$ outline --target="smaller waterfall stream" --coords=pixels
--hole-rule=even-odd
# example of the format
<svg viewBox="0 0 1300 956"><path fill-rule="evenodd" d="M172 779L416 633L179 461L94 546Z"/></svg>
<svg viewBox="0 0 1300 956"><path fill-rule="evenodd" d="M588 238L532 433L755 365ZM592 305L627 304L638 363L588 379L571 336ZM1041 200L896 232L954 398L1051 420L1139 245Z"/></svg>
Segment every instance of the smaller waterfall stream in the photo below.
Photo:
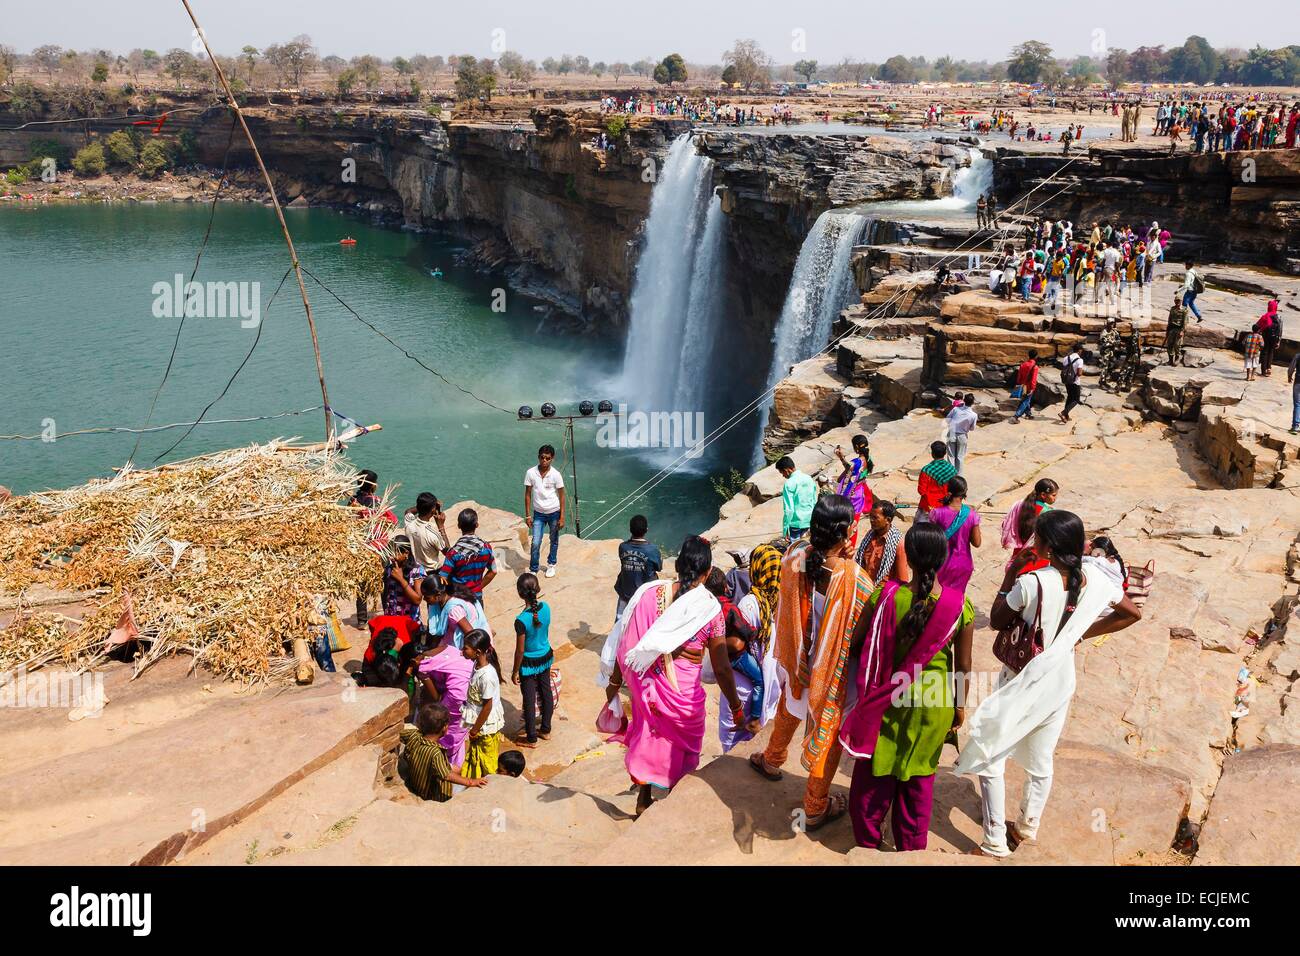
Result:
<svg viewBox="0 0 1300 956"><path fill-rule="evenodd" d="M851 268L851 252L869 222L868 217L860 213L830 210L821 214L805 239L798 256L785 302L774 332L774 348L765 389L768 393L788 374L791 366L815 355L827 344L837 314L853 301L856 287ZM760 407L756 461L761 463L761 437L772 403L772 395L766 395Z"/></svg>

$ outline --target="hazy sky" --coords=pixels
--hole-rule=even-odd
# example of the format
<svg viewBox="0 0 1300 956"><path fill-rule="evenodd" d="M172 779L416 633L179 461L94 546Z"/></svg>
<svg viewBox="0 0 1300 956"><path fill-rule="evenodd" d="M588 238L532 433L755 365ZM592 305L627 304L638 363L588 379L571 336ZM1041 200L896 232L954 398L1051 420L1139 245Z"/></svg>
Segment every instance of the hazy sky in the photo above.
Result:
<svg viewBox="0 0 1300 956"><path fill-rule="evenodd" d="M1043 39L1062 57L1094 53L1098 47L1181 43L1190 32L1206 36L1215 47L1300 43L1294 0L1253 0L1247 16L1228 16L1222 0L1159 0L1111 5L982 3L971 0L801 0L403 0L190 0L216 51L232 55L248 42L259 48L305 31L323 53L396 55L465 53L495 57L493 30L502 30L505 47L537 60L566 52L612 63L679 52L689 61L715 63L736 38L755 38L780 64L806 57L833 64L846 56L878 62L896 53L992 60L1004 58L1011 45L1023 39ZM8 11L0 22L0 41L25 52L45 42L78 49L147 47L160 50L191 45L191 26L179 0L62 0L56 5L7 0ZM803 31L805 50L794 49L796 30Z"/></svg>

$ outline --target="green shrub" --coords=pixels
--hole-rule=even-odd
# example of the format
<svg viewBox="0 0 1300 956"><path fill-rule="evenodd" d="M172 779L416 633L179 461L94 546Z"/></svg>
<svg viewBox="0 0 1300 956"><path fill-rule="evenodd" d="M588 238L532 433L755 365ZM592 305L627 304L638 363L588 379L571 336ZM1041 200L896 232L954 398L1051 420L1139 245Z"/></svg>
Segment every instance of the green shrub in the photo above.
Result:
<svg viewBox="0 0 1300 956"><path fill-rule="evenodd" d="M155 178L172 165L172 159L166 146L161 140L151 139L140 152L139 161L141 174L147 178Z"/></svg>
<svg viewBox="0 0 1300 956"><path fill-rule="evenodd" d="M738 469L732 468L727 471L712 475L710 479L716 494L724 501L728 501L737 495L743 492L748 484L748 480Z"/></svg>
<svg viewBox="0 0 1300 956"><path fill-rule="evenodd" d="M5 175L5 180L9 185L18 186L28 181L28 170L24 167L17 167L8 171Z"/></svg>
<svg viewBox="0 0 1300 956"><path fill-rule="evenodd" d="M98 143L92 143L78 151L72 161L73 168L78 176L89 177L102 175L107 168L107 164L103 147Z"/></svg>
<svg viewBox="0 0 1300 956"><path fill-rule="evenodd" d="M103 152L108 163L113 166L134 167L138 160L139 156L137 149L129 134L123 130L119 130L112 133L105 139Z"/></svg>
<svg viewBox="0 0 1300 956"><path fill-rule="evenodd" d="M37 139L32 141L29 152L29 159L38 161L47 157L53 157L60 168L67 168L71 152L69 146L52 139Z"/></svg>
<svg viewBox="0 0 1300 956"><path fill-rule="evenodd" d="M608 135L613 138L618 138L628 129L629 122L625 114L618 113L609 115L605 122L605 129Z"/></svg>
<svg viewBox="0 0 1300 956"><path fill-rule="evenodd" d="M196 134L192 130L186 129L181 131L177 139L177 161L184 163L193 163L197 161L198 155L198 142Z"/></svg>

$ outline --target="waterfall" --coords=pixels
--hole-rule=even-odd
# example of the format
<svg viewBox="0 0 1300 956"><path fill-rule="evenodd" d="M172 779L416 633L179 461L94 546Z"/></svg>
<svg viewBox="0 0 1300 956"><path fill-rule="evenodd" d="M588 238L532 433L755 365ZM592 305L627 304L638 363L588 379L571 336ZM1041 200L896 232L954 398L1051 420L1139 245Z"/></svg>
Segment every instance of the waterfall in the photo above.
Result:
<svg viewBox="0 0 1300 956"><path fill-rule="evenodd" d="M711 360L721 345L722 323L722 264L724 215L720 198L714 194L709 203L703 229L696 250L690 284L690 291L673 407L685 411L704 411L707 398Z"/></svg>
<svg viewBox="0 0 1300 956"><path fill-rule="evenodd" d="M969 152L969 165L956 171L953 181L953 196L967 205L974 205L980 196L992 189L993 173L993 164L979 148L971 148Z"/></svg>
<svg viewBox="0 0 1300 956"><path fill-rule="evenodd" d="M654 188L645 229L645 242L636 270L630 304L630 322L622 379L622 393L629 408L648 412L704 412L710 384L708 364L721 324L723 216L720 200L712 193L712 161L697 152L689 132L673 141Z"/></svg>
<svg viewBox="0 0 1300 956"><path fill-rule="evenodd" d="M784 305L773 336L774 349L765 390L769 392L789 373L790 367L817 354L829 341L833 324L839 312L855 299L856 285L851 266L852 249L868 224L868 218L860 213L826 211L818 218L801 247ZM759 442L772 404L772 395L767 395L760 407Z"/></svg>

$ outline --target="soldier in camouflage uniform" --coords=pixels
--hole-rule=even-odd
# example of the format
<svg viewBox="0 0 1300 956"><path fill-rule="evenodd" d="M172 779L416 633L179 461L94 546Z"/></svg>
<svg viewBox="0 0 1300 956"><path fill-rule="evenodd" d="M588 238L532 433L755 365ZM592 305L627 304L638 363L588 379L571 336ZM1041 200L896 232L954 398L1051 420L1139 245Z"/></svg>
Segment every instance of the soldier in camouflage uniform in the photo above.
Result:
<svg viewBox="0 0 1300 956"><path fill-rule="evenodd" d="M1185 364L1185 353L1183 343L1188 310L1182 303L1182 289L1175 293L1174 303L1169 312L1165 341L1165 348L1167 352L1170 365Z"/></svg>
<svg viewBox="0 0 1300 956"><path fill-rule="evenodd" d="M1109 390L1118 385L1124 358L1124 348L1116 318L1109 315L1100 336L1098 364L1100 368L1099 386L1104 389Z"/></svg>
<svg viewBox="0 0 1300 956"><path fill-rule="evenodd" d="M1125 347L1119 379L1119 386L1121 390L1127 390L1131 388L1134 380L1140 369L1141 353L1141 343L1139 333L1135 323L1130 323L1130 330L1128 335L1125 339Z"/></svg>

